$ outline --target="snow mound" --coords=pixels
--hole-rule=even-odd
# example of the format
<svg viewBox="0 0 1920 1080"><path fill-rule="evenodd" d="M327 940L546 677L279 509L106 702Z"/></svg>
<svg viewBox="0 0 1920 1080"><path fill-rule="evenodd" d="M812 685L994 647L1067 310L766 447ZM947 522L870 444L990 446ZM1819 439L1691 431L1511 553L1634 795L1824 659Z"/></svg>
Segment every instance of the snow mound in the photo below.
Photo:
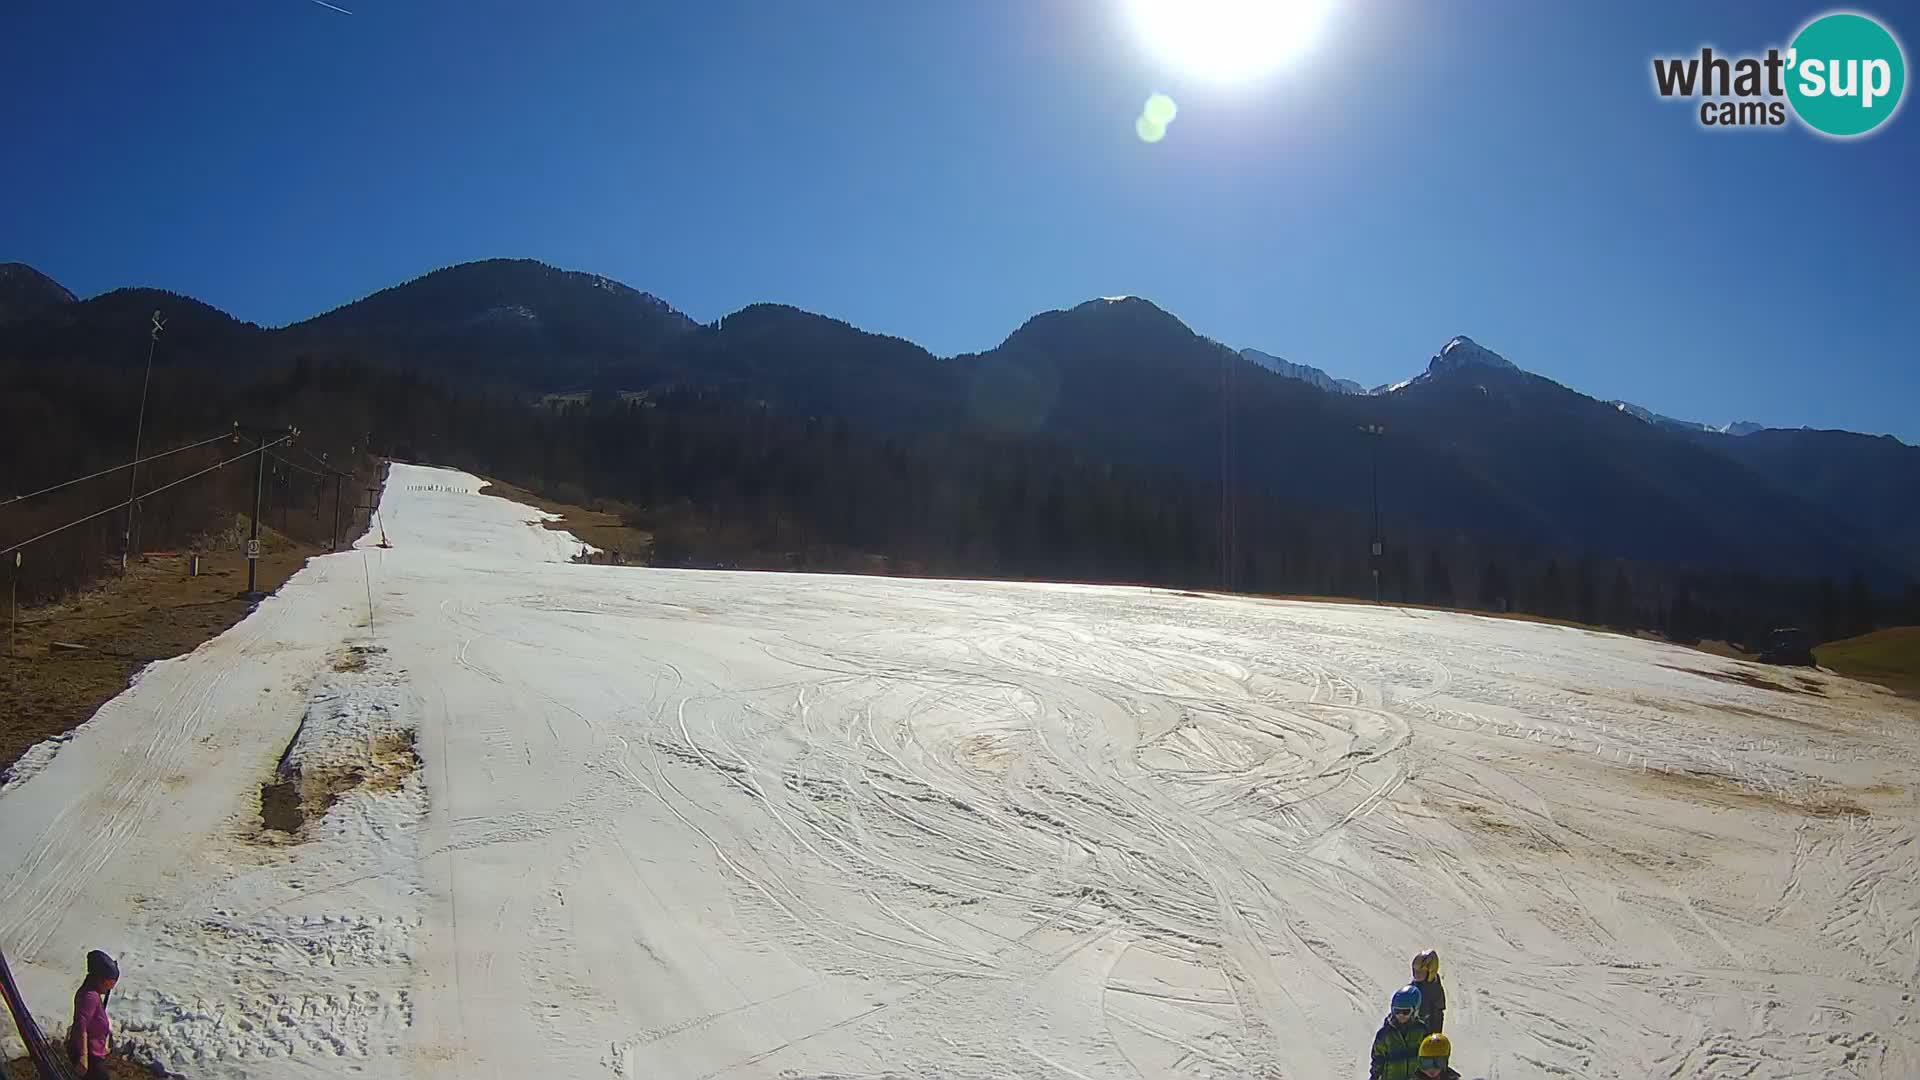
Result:
<svg viewBox="0 0 1920 1080"><path fill-rule="evenodd" d="M211 997L179 997L161 990L114 997L115 1040L120 1053L162 1064L171 1071L206 1072L210 1066L243 1065L275 1059L306 1059L312 1061L363 1058L386 1052L412 1021L413 1005L408 989L387 990L344 990L319 994L277 992Z"/></svg>
<svg viewBox="0 0 1920 1080"><path fill-rule="evenodd" d="M59 752L73 737L76 732L71 731L54 736L35 744L22 753L13 765L4 770L0 770L0 794L4 794L23 784L50 765Z"/></svg>

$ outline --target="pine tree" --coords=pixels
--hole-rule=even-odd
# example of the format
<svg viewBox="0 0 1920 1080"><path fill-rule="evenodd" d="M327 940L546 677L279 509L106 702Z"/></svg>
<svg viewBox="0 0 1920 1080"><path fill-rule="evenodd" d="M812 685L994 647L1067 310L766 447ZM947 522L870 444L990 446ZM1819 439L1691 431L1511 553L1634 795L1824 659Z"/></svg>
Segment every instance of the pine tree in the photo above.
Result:
<svg viewBox="0 0 1920 1080"><path fill-rule="evenodd" d="M1454 602L1454 593L1449 570L1438 549L1433 549L1430 553L1424 576L1426 602L1432 605L1444 607L1452 606Z"/></svg>
<svg viewBox="0 0 1920 1080"><path fill-rule="evenodd" d="M1677 587L1667 620L1667 635L1670 640L1681 643L1690 643L1700 640L1689 586L1683 583Z"/></svg>
<svg viewBox="0 0 1920 1080"><path fill-rule="evenodd" d="M1497 561L1489 561L1481 579L1480 605L1483 609L1491 611L1507 611L1509 604L1509 591L1505 575Z"/></svg>
<svg viewBox="0 0 1920 1080"><path fill-rule="evenodd" d="M1611 590L1607 623L1616 629L1631 630L1636 625L1632 586L1623 567L1617 565L1615 578Z"/></svg>
<svg viewBox="0 0 1920 1080"><path fill-rule="evenodd" d="M1871 589L1857 570L1850 579L1847 591L1846 616L1846 636L1855 636L1873 631L1877 618L1876 605Z"/></svg>
<svg viewBox="0 0 1920 1080"><path fill-rule="evenodd" d="M1844 636L1840 631L1842 619L1839 600L1834 581L1829 577L1823 577L1817 584L1813 601L1814 621L1814 637L1816 642L1832 641Z"/></svg>
<svg viewBox="0 0 1920 1080"><path fill-rule="evenodd" d="M1549 560L1541 580L1538 603L1539 614L1554 618L1565 617L1565 586L1556 560Z"/></svg>
<svg viewBox="0 0 1920 1080"><path fill-rule="evenodd" d="M1413 573L1409 552L1406 547L1393 547L1387 555L1387 569L1388 587L1392 595L1403 603L1412 601L1416 595L1411 577Z"/></svg>
<svg viewBox="0 0 1920 1080"><path fill-rule="evenodd" d="M1583 624L1594 625L1598 620L1597 603L1593 581L1587 563L1583 561L1576 566L1575 595L1575 620Z"/></svg>

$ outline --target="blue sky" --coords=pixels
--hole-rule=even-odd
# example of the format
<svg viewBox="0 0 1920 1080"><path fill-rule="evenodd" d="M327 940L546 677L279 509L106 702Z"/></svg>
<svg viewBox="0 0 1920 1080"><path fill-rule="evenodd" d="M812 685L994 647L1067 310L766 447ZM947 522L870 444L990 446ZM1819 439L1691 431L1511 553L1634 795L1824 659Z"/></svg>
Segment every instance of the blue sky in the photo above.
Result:
<svg viewBox="0 0 1920 1080"><path fill-rule="evenodd" d="M617 277L705 320L758 300L788 302L953 353L991 347L1033 313L1105 294L1144 294L1215 339L1269 351L1370 385L1411 375L1450 336L1464 332L1527 367L1599 397L1622 397L1675 416L1890 432L1920 443L1919 117L1910 105L1876 136L1843 144L1798 129L1713 133L1651 91L1650 57L1781 45L1822 6L1772 3L1596 5L1339 0L1311 51L1259 83L1223 88L1167 64L1108 0L704 0L700 3L342 0L349 17L305 0L186 0L119 4L22 0L0 15L0 130L6 131L0 258L28 261L83 295L135 283L174 288L266 325L291 322L452 261L520 255ZM1141 143L1132 122L1153 91L1171 94L1181 111L1162 143Z"/></svg>

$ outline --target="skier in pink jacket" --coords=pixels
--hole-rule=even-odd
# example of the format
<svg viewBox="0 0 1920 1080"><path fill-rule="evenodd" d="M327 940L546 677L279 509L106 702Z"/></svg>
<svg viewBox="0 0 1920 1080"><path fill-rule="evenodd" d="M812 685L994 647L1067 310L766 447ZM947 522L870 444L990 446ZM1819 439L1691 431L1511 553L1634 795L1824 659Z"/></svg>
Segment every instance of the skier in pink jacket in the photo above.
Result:
<svg viewBox="0 0 1920 1080"><path fill-rule="evenodd" d="M106 1060L109 1051L110 1027L106 1002L119 977L118 965L106 952L95 950L87 954L87 977L75 994L73 1024L69 1032L68 1045L70 1059L85 1080L108 1080Z"/></svg>

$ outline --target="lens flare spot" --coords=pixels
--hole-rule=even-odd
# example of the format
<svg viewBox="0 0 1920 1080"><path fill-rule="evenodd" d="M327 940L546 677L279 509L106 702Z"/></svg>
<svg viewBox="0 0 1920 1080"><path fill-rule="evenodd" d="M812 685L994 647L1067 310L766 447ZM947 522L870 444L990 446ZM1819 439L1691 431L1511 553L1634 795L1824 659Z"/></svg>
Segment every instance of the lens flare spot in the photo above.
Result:
<svg viewBox="0 0 1920 1080"><path fill-rule="evenodd" d="M1174 120L1177 114L1177 107L1174 101L1164 93L1154 93L1146 101L1143 112L1145 118L1164 128Z"/></svg>
<svg viewBox="0 0 1920 1080"><path fill-rule="evenodd" d="M1167 127L1163 124L1156 123L1148 116L1144 114L1136 119L1135 129L1138 136L1142 141L1150 144L1160 142L1165 136Z"/></svg>

